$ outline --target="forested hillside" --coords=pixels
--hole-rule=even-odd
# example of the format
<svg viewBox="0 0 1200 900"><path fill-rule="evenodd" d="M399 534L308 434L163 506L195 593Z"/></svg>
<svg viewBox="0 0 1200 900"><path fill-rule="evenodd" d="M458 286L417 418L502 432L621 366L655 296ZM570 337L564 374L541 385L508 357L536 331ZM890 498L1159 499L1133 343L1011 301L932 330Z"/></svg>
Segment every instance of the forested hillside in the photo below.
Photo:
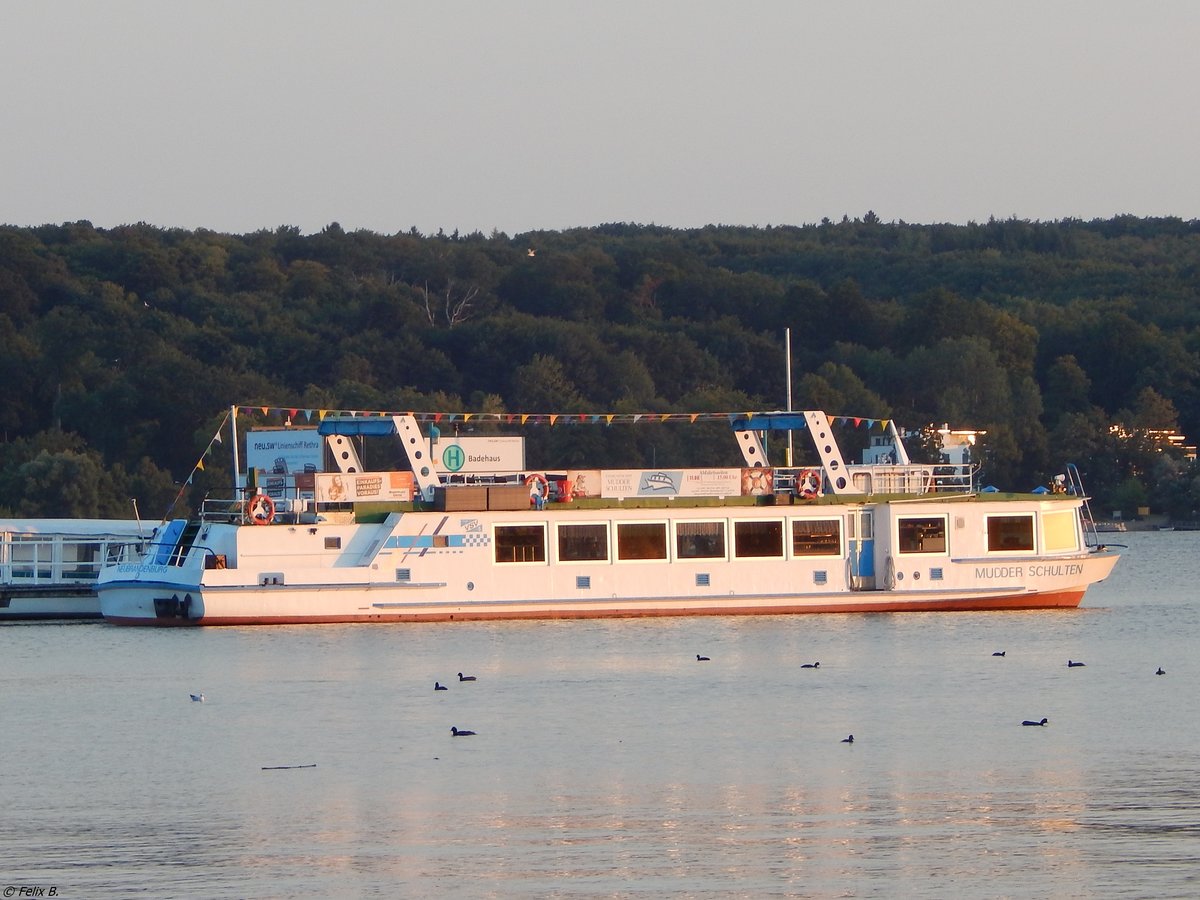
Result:
<svg viewBox="0 0 1200 900"><path fill-rule="evenodd" d="M911 429L931 423L984 430L988 481L1027 490L1074 460L1105 509L1150 506L1189 519L1200 506L1198 469L1161 444L1153 432L1179 428L1193 443L1200 432L1200 222L1124 217L1101 221L993 221L965 226L885 224L870 212L861 219L799 227L674 229L620 224L520 236L346 232L335 223L309 237L290 227L244 235L135 226L99 230L86 222L30 228L0 227L0 515L129 515L132 497L148 517L165 512L232 403L320 409L564 412L725 411L782 408L786 399L784 330L792 329L794 406L859 416L892 417ZM533 464L714 464L738 459L732 440L691 440L677 428L542 430L529 436ZM211 457L184 496L187 503L229 480L224 454Z"/></svg>

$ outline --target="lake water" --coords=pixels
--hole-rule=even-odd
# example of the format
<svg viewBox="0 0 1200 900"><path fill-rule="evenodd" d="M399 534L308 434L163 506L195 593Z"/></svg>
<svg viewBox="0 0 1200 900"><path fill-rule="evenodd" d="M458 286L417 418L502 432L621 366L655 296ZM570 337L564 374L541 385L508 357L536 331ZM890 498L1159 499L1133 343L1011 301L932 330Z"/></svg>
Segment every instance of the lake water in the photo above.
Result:
<svg viewBox="0 0 1200 900"><path fill-rule="evenodd" d="M1090 591L1079 611L745 617L574 622L274 627L192 630L131 629L97 623L7 625L0 629L0 887L5 898L38 886L66 898L431 896L1192 897L1200 894L1200 602L1196 601L1200 532L1110 534L1128 547L1112 578ZM451 737L451 726L477 731L473 737ZM1046 716L1046 728L1020 725Z"/></svg>

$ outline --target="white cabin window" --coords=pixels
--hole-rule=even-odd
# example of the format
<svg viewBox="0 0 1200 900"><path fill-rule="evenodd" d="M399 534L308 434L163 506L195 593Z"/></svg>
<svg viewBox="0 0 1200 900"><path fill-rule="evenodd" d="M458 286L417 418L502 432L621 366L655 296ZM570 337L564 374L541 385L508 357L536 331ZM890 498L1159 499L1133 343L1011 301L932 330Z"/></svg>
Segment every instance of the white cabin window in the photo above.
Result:
<svg viewBox="0 0 1200 900"><path fill-rule="evenodd" d="M808 556L836 556L841 554L841 519L796 519L791 522L793 556L799 557Z"/></svg>
<svg viewBox="0 0 1200 900"><path fill-rule="evenodd" d="M783 558L783 524L782 520L771 520L767 521L734 521L734 539L735 555L739 558Z"/></svg>
<svg viewBox="0 0 1200 900"><path fill-rule="evenodd" d="M74 543L69 540L64 540L62 547L63 579L95 579L98 573L102 549L102 544L88 542Z"/></svg>
<svg viewBox="0 0 1200 900"><path fill-rule="evenodd" d="M947 549L947 518L943 515L938 516L906 516L898 518L898 549L900 554L916 554L945 553Z"/></svg>
<svg viewBox="0 0 1200 900"><path fill-rule="evenodd" d="M987 539L987 548L989 552L1016 552L1021 551L1030 552L1034 550L1034 517L1031 513L1020 515L991 515L986 517Z"/></svg>
<svg viewBox="0 0 1200 900"><path fill-rule="evenodd" d="M874 515L872 511L867 509L861 509L856 512L852 512L848 518L847 527L847 535L850 540L873 540L873 523Z"/></svg>
<svg viewBox="0 0 1200 900"><path fill-rule="evenodd" d="M530 525L496 525L495 530L495 559L497 563L544 563L546 559L546 531L544 523Z"/></svg>
<svg viewBox="0 0 1200 900"><path fill-rule="evenodd" d="M675 522L676 558L681 560L692 559L723 559L727 556L725 521L710 521L706 522Z"/></svg>
<svg viewBox="0 0 1200 900"><path fill-rule="evenodd" d="M667 560L667 527L665 522L625 522L617 524L617 554L619 560Z"/></svg>
<svg viewBox="0 0 1200 900"><path fill-rule="evenodd" d="M1045 550L1049 552L1072 551L1080 549L1079 522L1076 510L1072 508L1067 510L1060 510L1042 513L1042 520L1043 543Z"/></svg>
<svg viewBox="0 0 1200 900"><path fill-rule="evenodd" d="M53 560L53 544L41 535L14 534L11 539L10 556L12 564L11 576L14 580L31 579L50 579Z"/></svg>
<svg viewBox="0 0 1200 900"><path fill-rule="evenodd" d="M564 562L587 561L607 561L609 557L607 525L601 524L560 524L557 529L558 547L558 560Z"/></svg>

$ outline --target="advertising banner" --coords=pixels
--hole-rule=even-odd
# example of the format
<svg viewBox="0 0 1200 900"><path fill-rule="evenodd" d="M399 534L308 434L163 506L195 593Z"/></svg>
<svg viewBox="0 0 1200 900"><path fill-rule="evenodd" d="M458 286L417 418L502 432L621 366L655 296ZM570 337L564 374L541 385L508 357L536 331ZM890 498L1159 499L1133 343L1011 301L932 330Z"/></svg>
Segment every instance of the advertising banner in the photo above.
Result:
<svg viewBox="0 0 1200 900"><path fill-rule="evenodd" d="M730 469L643 470L605 470L600 473L600 496L612 499L634 497L725 497L747 494L764 494L772 492L771 471L766 469Z"/></svg>
<svg viewBox="0 0 1200 900"><path fill-rule="evenodd" d="M285 429L257 429L247 432L245 465L265 474L281 475L308 472L317 472L323 470L323 440L314 428L289 428Z"/></svg>
<svg viewBox="0 0 1200 900"><path fill-rule="evenodd" d="M413 500L414 480L412 473L388 471L373 473L317 473L315 480L315 497L318 502L331 503L348 503L358 501L409 501Z"/></svg>

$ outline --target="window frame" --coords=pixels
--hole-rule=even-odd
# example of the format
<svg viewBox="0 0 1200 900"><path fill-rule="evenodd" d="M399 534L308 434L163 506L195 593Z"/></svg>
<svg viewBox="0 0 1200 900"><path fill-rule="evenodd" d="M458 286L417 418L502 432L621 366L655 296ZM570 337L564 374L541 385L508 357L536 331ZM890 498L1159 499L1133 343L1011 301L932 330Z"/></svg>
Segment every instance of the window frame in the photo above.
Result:
<svg viewBox="0 0 1200 900"><path fill-rule="evenodd" d="M1079 510L1073 507L1068 509L1043 510L1040 515L1039 532L1043 552L1049 553L1078 552L1082 549ZM1063 541L1062 537L1070 535L1070 542Z"/></svg>
<svg viewBox="0 0 1200 900"><path fill-rule="evenodd" d="M554 529L555 557L556 562L563 565L586 565L609 564L613 563L613 539L609 523L601 520L591 522L557 522ZM603 530L604 540L604 558L564 558L562 550L564 543L562 539L562 530L573 528L599 528Z"/></svg>
<svg viewBox="0 0 1200 900"><path fill-rule="evenodd" d="M894 529L896 555L905 557L918 556L930 557L939 556L949 556L949 516L945 513L912 513L897 516ZM908 523L915 523L923 520L940 522L941 528L941 538L942 546L935 549L906 549L904 541L904 526Z"/></svg>
<svg viewBox="0 0 1200 900"><path fill-rule="evenodd" d="M492 525L492 560L494 565L513 566L544 566L549 565L549 543L547 531L547 524L544 520L536 522L497 522ZM521 559L503 560L498 557L502 546L500 535L502 529L530 529L539 531L541 538L541 559Z"/></svg>
<svg viewBox="0 0 1200 900"><path fill-rule="evenodd" d="M708 518L704 519L684 519L672 521L671 542L672 559L677 562L688 563L705 563L729 561L731 550L729 538L730 530L728 520L723 518ZM711 525L720 527L720 539L723 549L721 554L710 556L685 556L680 553L680 542L679 527L690 525Z"/></svg>
<svg viewBox="0 0 1200 900"><path fill-rule="evenodd" d="M655 563L660 564L671 561L671 549L669 521L665 519L637 520L618 520L614 522L614 551L613 558L615 564L640 564ZM623 557L622 552L622 541L621 532L623 528L643 527L654 526L660 527L663 541L663 555L650 557Z"/></svg>
<svg viewBox="0 0 1200 900"><path fill-rule="evenodd" d="M844 519L840 516L803 516L789 518L788 524L789 551L792 559L826 559L846 556L846 529ZM829 522L835 524L837 549L830 552L819 552L797 553L796 548L796 525L803 522Z"/></svg>
<svg viewBox="0 0 1200 900"><path fill-rule="evenodd" d="M731 558L737 561L757 561L782 560L787 558L787 535L786 518L773 518L733 519L730 546ZM738 547L739 536L738 532L739 526L757 526L760 525L773 525L778 526L779 543L779 553L775 555L750 555L740 553Z"/></svg>
<svg viewBox="0 0 1200 900"><path fill-rule="evenodd" d="M984 515L985 523L985 548L988 555L1026 555L1037 552L1038 542L1038 533L1036 516L1033 511L1023 512L989 513ZM1027 523L1029 545L1018 547L992 547L992 523L1001 520L1021 520Z"/></svg>

